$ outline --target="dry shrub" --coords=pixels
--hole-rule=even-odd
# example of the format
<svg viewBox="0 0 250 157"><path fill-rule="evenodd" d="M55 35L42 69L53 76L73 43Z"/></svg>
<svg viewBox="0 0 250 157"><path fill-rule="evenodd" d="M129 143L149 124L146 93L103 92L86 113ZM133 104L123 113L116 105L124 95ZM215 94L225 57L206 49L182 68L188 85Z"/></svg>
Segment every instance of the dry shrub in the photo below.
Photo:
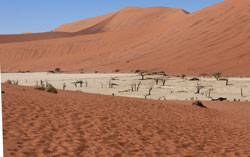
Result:
<svg viewBox="0 0 250 157"><path fill-rule="evenodd" d="M45 90L45 87L43 86L36 85L35 84L34 89L39 90Z"/></svg>
<svg viewBox="0 0 250 157"><path fill-rule="evenodd" d="M195 105L201 107L206 108L208 107L204 106L202 102L197 100L198 101L193 102L192 105Z"/></svg>
<svg viewBox="0 0 250 157"><path fill-rule="evenodd" d="M12 81L10 80L8 80L4 83L11 84L12 84Z"/></svg>
<svg viewBox="0 0 250 157"><path fill-rule="evenodd" d="M57 93L57 91L55 87L50 84L48 84L47 88L46 86L46 91L49 92L53 93Z"/></svg>

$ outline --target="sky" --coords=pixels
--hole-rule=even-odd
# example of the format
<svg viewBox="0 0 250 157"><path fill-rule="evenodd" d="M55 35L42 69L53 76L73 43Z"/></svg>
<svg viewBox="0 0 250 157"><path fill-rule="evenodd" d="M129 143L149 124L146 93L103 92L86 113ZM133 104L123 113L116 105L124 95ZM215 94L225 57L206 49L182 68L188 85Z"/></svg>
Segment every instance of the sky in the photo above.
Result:
<svg viewBox="0 0 250 157"><path fill-rule="evenodd" d="M25 32L45 32L54 29L62 24L97 16L116 11L128 6L150 7L151 6L162 6L174 8L181 8L191 13L206 7L224 1L222 0L0 0L0 34L17 34Z"/></svg>

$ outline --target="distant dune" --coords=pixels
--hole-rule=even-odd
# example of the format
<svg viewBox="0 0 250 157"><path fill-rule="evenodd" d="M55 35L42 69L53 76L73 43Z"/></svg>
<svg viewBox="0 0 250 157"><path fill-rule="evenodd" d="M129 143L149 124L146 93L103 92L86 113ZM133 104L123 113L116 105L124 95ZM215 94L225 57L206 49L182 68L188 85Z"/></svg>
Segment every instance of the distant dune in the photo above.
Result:
<svg viewBox="0 0 250 157"><path fill-rule="evenodd" d="M228 0L220 3L190 14L180 9L176 9L159 7L145 8L129 7L113 13L98 17L84 20L69 24L65 24L51 32L45 33L17 35L10 35L0 36L0 61L2 65L3 71L13 72L26 70L35 71L47 71L59 67L63 70L68 71L78 71L82 69L86 72L100 71L101 72L110 72L119 69L123 72L131 72L131 70L141 69L153 71L164 71L170 74L180 74L197 75L201 73L205 73L212 74L219 71L225 75L250 75L249 66L250 68L250 37L249 33L250 27L250 0Z"/></svg>
<svg viewBox="0 0 250 157"><path fill-rule="evenodd" d="M32 34L32 32L24 32L21 34Z"/></svg>
<svg viewBox="0 0 250 157"><path fill-rule="evenodd" d="M98 95L79 92L63 91L60 90L58 94L53 94L36 90L31 87L23 87L4 84L2 89L6 92L3 94L3 128L4 150L5 156L167 156L248 156L250 153L250 104L237 102L203 102L208 108L206 109L191 105L193 102L185 101L157 101Z"/></svg>
<svg viewBox="0 0 250 157"><path fill-rule="evenodd" d="M170 20L179 16L182 16L187 14L188 13L180 9L161 7L139 8L141 7L127 7L123 9L112 13L101 16L83 20L63 25L52 31L61 32L76 32L93 27L94 27L106 20L113 17L113 19L112 20L101 27L102 31L105 32L119 30L148 25L155 23L158 23L164 21Z"/></svg>

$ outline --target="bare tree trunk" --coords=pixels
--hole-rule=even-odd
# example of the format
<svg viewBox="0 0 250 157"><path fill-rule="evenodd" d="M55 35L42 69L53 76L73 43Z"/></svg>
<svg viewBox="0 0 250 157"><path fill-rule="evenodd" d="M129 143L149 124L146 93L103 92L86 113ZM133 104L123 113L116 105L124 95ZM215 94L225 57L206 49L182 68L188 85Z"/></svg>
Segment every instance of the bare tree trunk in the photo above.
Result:
<svg viewBox="0 0 250 157"><path fill-rule="evenodd" d="M88 83L85 79L85 86L88 87Z"/></svg>
<svg viewBox="0 0 250 157"><path fill-rule="evenodd" d="M144 75L145 74L141 73L142 80L144 80Z"/></svg>
<svg viewBox="0 0 250 157"><path fill-rule="evenodd" d="M226 86L228 86L228 81L230 80L226 79Z"/></svg>
<svg viewBox="0 0 250 157"><path fill-rule="evenodd" d="M166 80L164 78L162 81L163 87L165 84Z"/></svg>
<svg viewBox="0 0 250 157"><path fill-rule="evenodd" d="M63 90L65 90L66 86L65 82L64 84L63 82Z"/></svg>
<svg viewBox="0 0 250 157"><path fill-rule="evenodd" d="M138 91L141 84L141 82L140 80L137 86L137 89L136 90Z"/></svg>
<svg viewBox="0 0 250 157"><path fill-rule="evenodd" d="M148 95L151 95L151 90L152 92L153 87L151 87L150 86Z"/></svg>

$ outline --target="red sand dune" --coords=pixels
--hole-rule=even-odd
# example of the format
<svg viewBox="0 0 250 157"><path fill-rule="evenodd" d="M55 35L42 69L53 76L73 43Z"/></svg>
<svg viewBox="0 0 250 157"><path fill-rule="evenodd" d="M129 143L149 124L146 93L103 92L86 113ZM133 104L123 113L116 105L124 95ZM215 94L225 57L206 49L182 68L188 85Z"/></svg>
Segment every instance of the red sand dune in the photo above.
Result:
<svg viewBox="0 0 250 157"><path fill-rule="evenodd" d="M0 37L0 61L4 71L10 72L27 70L34 71L47 71L59 67L65 71L77 71L83 68L85 72L92 72L96 70L104 72L110 72L119 69L123 72L129 72L132 70L141 69L153 71L164 71L171 74L180 74L197 75L201 73L205 73L212 74L216 72L221 72L225 75L250 75L249 66L250 68L250 37L249 33L250 27L250 0L227 0L227 1L211 6L191 14L181 15L181 10L176 10L159 18L155 23L151 22L156 17L148 18L141 16L150 12L150 8L145 10L140 8L127 8L108 17L98 18L90 22L85 25L83 21L77 22L60 28L65 28L65 31L77 31L80 27L74 28L78 23L86 29L74 33L62 32L51 32L51 38L35 36L37 41L27 41L26 37L17 37L10 39L8 44L6 40L9 37ZM128 16L129 19L125 18L130 14L130 9L139 13L134 17ZM166 8L153 8L154 11L158 9L165 12ZM59 35L56 33L69 34L69 36ZM121 23L122 18L126 19L126 23ZM13 43L18 38L19 42Z"/></svg>
<svg viewBox="0 0 250 157"><path fill-rule="evenodd" d="M184 10L162 7L138 8L140 7L128 7L119 11L108 14L101 16L79 21L73 23L65 24L54 30L50 32L22 34L8 35L0 35L0 43L6 43L21 42L39 40L59 38L68 37L72 37L82 35L93 34L105 32L125 29L137 27L147 25L151 25L154 23L158 23L164 21L170 21L176 18L188 14Z"/></svg>
<svg viewBox="0 0 250 157"><path fill-rule="evenodd" d="M189 13L181 9L170 8L164 7L151 7L147 8L133 7L127 7L123 9L112 13L101 16L88 19L82 20L72 23L65 24L54 30L54 31L59 32L76 32L98 25L103 21L115 16L110 22L103 26L102 25L102 30L105 32L119 30L148 25L155 23L158 23L164 21L169 21L174 18L180 17L185 15Z"/></svg>
<svg viewBox="0 0 250 157"><path fill-rule="evenodd" d="M6 157L11 156L117 156L188 156L246 156L250 154L250 103L220 102L205 102L207 109L191 105L192 102L172 101L158 101L118 97L106 96L69 91L61 91L57 94L48 93L43 91L38 91L30 87L25 87L3 84L3 117L4 145L4 152Z"/></svg>

